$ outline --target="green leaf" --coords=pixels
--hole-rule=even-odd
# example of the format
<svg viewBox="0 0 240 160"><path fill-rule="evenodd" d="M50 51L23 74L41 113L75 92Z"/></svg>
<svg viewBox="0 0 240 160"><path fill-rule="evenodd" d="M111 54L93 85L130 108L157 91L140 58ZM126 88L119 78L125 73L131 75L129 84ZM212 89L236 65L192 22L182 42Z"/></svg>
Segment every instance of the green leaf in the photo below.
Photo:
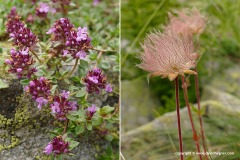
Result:
<svg viewBox="0 0 240 160"><path fill-rule="evenodd" d="M84 131L84 125L80 125L76 127L75 130L75 134L78 134L76 135L83 133Z"/></svg>
<svg viewBox="0 0 240 160"><path fill-rule="evenodd" d="M72 79L71 80L77 83L80 83L80 78L75 76L70 78Z"/></svg>
<svg viewBox="0 0 240 160"><path fill-rule="evenodd" d="M75 96L77 97L81 97L85 96L87 92L86 91L85 89L81 89L81 90L77 92Z"/></svg>
<svg viewBox="0 0 240 160"><path fill-rule="evenodd" d="M115 72L119 72L119 70L120 70L118 65L117 65L113 67L113 71Z"/></svg>
<svg viewBox="0 0 240 160"><path fill-rule="evenodd" d="M113 136L111 134L107 134L105 137L106 140L108 141L112 141L113 140Z"/></svg>
<svg viewBox="0 0 240 160"><path fill-rule="evenodd" d="M109 130L113 128L113 124L111 123L107 123L106 126L107 129Z"/></svg>
<svg viewBox="0 0 240 160"><path fill-rule="evenodd" d="M102 124L103 122L103 118L99 116L99 115L95 113L92 118L92 125L94 126L98 126ZM95 115L96 115L96 116L95 117Z"/></svg>
<svg viewBox="0 0 240 160"><path fill-rule="evenodd" d="M114 107L106 106L104 106L104 107L100 109L100 114L107 114L112 112L113 110L114 112Z"/></svg>
<svg viewBox="0 0 240 160"><path fill-rule="evenodd" d="M69 143L70 143L69 148L69 150L71 150L76 147L78 146L79 142L72 140L70 140Z"/></svg>
<svg viewBox="0 0 240 160"><path fill-rule="evenodd" d="M51 89L51 93L54 94L56 90L56 87L57 89L58 85L53 85Z"/></svg>
<svg viewBox="0 0 240 160"><path fill-rule="evenodd" d="M86 126L88 130L92 130L92 123L88 122L87 121Z"/></svg>
<svg viewBox="0 0 240 160"><path fill-rule="evenodd" d="M79 122L85 122L86 120L85 111L82 109L78 110L77 114L78 113L77 117L78 117L76 121Z"/></svg>
<svg viewBox="0 0 240 160"><path fill-rule="evenodd" d="M7 83L3 82L2 78L1 80L0 78L0 89L4 88L8 88L9 86Z"/></svg>
<svg viewBox="0 0 240 160"><path fill-rule="evenodd" d="M76 121L77 118L72 115L68 114L67 117L69 120Z"/></svg>
<svg viewBox="0 0 240 160"><path fill-rule="evenodd" d="M67 79L64 79L64 83L65 82L68 84L72 83Z"/></svg>
<svg viewBox="0 0 240 160"><path fill-rule="evenodd" d="M77 116L79 113L76 111L69 111L68 114L73 116Z"/></svg>
<svg viewBox="0 0 240 160"><path fill-rule="evenodd" d="M20 84L24 86L28 85L30 81L29 79L24 79L20 81Z"/></svg>
<svg viewBox="0 0 240 160"><path fill-rule="evenodd" d="M110 69L111 67L112 66L108 63L110 62L104 61L101 63L101 67L104 69Z"/></svg>
<svg viewBox="0 0 240 160"><path fill-rule="evenodd" d="M88 62L83 60L81 60L80 63L80 67L83 68L87 68L88 66Z"/></svg>
<svg viewBox="0 0 240 160"><path fill-rule="evenodd" d="M65 69L60 69L59 72L61 75L62 76L66 75L69 71Z"/></svg>

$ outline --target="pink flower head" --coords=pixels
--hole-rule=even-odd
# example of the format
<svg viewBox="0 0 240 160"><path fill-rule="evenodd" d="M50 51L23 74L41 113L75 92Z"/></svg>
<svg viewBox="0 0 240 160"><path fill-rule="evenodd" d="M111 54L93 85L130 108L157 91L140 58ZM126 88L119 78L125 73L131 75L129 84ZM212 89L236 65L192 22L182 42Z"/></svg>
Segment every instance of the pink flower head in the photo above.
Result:
<svg viewBox="0 0 240 160"><path fill-rule="evenodd" d="M40 97L36 99L36 101L38 104L37 108L38 107L40 110L42 107L42 105L46 105L48 102L48 100L43 98L44 97Z"/></svg>
<svg viewBox="0 0 240 160"><path fill-rule="evenodd" d="M48 4L44 3L40 3L40 7L39 5L36 9L36 14L37 16L45 18L47 15L50 9L50 6Z"/></svg>
<svg viewBox="0 0 240 160"><path fill-rule="evenodd" d="M10 66L8 72L13 73L20 79L20 78L25 77L29 78L37 71L35 67L32 66L34 62L33 58L32 57L29 53L29 49L28 48L18 51L14 49L11 49L10 52L10 59L6 59L5 62Z"/></svg>
<svg viewBox="0 0 240 160"><path fill-rule="evenodd" d="M70 91L67 91L67 93L64 89L60 95L65 98L68 99L70 95Z"/></svg>
<svg viewBox="0 0 240 160"><path fill-rule="evenodd" d="M96 105L92 104L92 106L87 108L86 110L86 114L89 121L90 120L96 112L97 110Z"/></svg>
<svg viewBox="0 0 240 160"><path fill-rule="evenodd" d="M112 88L111 84L107 84L105 88L106 91L110 93L110 91L111 93L113 89Z"/></svg>
<svg viewBox="0 0 240 160"><path fill-rule="evenodd" d="M96 111L96 105L92 104L92 107L88 107L87 109L90 113L94 114Z"/></svg>
<svg viewBox="0 0 240 160"><path fill-rule="evenodd" d="M168 25L165 27L165 31L170 32L168 31L173 32L177 34L186 34L191 35L196 34L200 34L203 30L205 26L205 17L202 16L199 11L194 8L193 10L187 10L179 12L177 12L177 17L174 16L170 14L169 17L170 17L170 21Z"/></svg>
<svg viewBox="0 0 240 160"><path fill-rule="evenodd" d="M47 155L50 155L51 154L53 149L53 145L50 143L48 143L48 144L45 148L43 152Z"/></svg>
<svg viewBox="0 0 240 160"><path fill-rule="evenodd" d="M78 51L80 52L76 53L76 58L83 59L85 59L86 55L87 55L85 51Z"/></svg>
<svg viewBox="0 0 240 160"><path fill-rule="evenodd" d="M62 91L62 93L58 95L53 97L53 103L51 105L52 114L54 114L55 118L61 121L65 121L67 119L66 116L67 115L69 111L73 111L77 110L78 106L77 102L68 100L69 96L70 96L70 92Z"/></svg>
<svg viewBox="0 0 240 160"><path fill-rule="evenodd" d="M78 29L77 35L77 39L76 40L78 41L87 40L88 36L87 29L86 27L81 28L80 26Z"/></svg>
<svg viewBox="0 0 240 160"><path fill-rule="evenodd" d="M52 153L55 155L53 156L61 155L59 154L68 153L69 151L69 144L70 146L69 142L65 142L63 138L60 136L56 136L58 137L53 138L51 142L49 142L47 146L45 148L43 152L48 155Z"/></svg>
<svg viewBox="0 0 240 160"><path fill-rule="evenodd" d="M154 76L162 76L162 78L168 77L171 81L175 79L178 75L184 76L184 73L191 74L195 74L197 73L189 69L196 67L196 61L198 57L198 54L195 54L192 39L188 36L181 36L171 33L165 34L158 32L149 34L142 45L144 52L140 54L141 64L138 65L140 68L149 72L148 78Z"/></svg>
<svg viewBox="0 0 240 160"><path fill-rule="evenodd" d="M34 79L31 81L30 81L28 86L26 87L25 88L25 92L29 93L32 97L35 100L40 97L43 97L44 99L48 99L50 95L51 91L49 90L51 90L51 86L47 79L43 77L38 78L40 79Z"/></svg>
<svg viewBox="0 0 240 160"><path fill-rule="evenodd" d="M103 74L101 69L97 68L94 69L89 71L85 77L84 76L83 80L85 83L87 92L90 93L94 93L99 94L101 89L104 89L106 87L106 83L107 77Z"/></svg>
<svg viewBox="0 0 240 160"><path fill-rule="evenodd" d="M61 52L63 52L62 56L65 57L66 57L69 52L68 50L64 50Z"/></svg>

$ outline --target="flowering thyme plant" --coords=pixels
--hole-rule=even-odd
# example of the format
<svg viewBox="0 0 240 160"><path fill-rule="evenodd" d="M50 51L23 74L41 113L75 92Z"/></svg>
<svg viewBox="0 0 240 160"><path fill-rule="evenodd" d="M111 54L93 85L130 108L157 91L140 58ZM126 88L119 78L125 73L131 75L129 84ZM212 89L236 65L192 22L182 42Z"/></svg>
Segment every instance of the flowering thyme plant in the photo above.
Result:
<svg viewBox="0 0 240 160"><path fill-rule="evenodd" d="M61 18L55 21L46 33L50 38L48 42L41 42L31 30L21 19L14 6L9 14L6 26L10 39L15 47L10 50L10 56L5 61L6 70L18 78L24 87L24 95L34 101L40 113L44 108L51 114L59 126L51 131L53 138L46 146L42 153L59 158L64 154L72 154L71 151L74 147L78 146L80 134L88 135L91 131L110 141L114 139L112 132L112 128L106 127L118 123L118 107L102 106L89 101L89 96L93 97L100 94L109 95L114 94L114 85L109 83L112 81L107 76L106 70L111 67L102 65L102 58L109 53L117 53L114 51L96 49L92 43L87 27L75 27L68 18ZM45 3L41 3L36 9L36 15L42 18L46 18L51 9L49 5ZM66 11L64 5L69 5L70 1L62 1L52 0L53 4L62 6L62 10Z"/></svg>

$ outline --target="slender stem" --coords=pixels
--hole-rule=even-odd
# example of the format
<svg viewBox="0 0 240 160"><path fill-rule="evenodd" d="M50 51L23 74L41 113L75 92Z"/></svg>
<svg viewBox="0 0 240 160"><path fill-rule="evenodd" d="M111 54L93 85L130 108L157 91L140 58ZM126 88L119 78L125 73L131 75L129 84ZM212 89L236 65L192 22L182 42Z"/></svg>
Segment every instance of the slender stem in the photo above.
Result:
<svg viewBox="0 0 240 160"><path fill-rule="evenodd" d="M185 159L184 158L182 153L183 153L182 139L181 130L180 114L180 110L179 97L179 91L178 76L175 80L175 91L176 107L177 113L178 129L179 144L180 152L181 160Z"/></svg>
<svg viewBox="0 0 240 160"><path fill-rule="evenodd" d="M198 153L200 160L202 160L202 157L200 151L199 141L197 133L195 129L193 121L190 107L188 98L187 87L185 80L185 79L182 75L181 79L182 77L182 89L183 87L185 101L188 109L188 112L189 116L192 129L193 135L193 140L195 141Z"/></svg>
<svg viewBox="0 0 240 160"><path fill-rule="evenodd" d="M75 64L72 70L71 71L68 75L68 76L72 75L72 74L76 68L78 63L78 59L76 59Z"/></svg>
<svg viewBox="0 0 240 160"><path fill-rule="evenodd" d="M64 135L67 131L69 121L69 119L67 119L64 127Z"/></svg>
<svg viewBox="0 0 240 160"><path fill-rule="evenodd" d="M203 147L205 154L205 158L208 160L208 156L206 155L207 149L205 142L204 130L203 128L202 117L201 113L200 100L200 95L199 86L198 75L195 75L195 88L197 101L198 109L198 114L200 125L201 135L202 139ZM194 69L194 70L197 74L197 69L195 68Z"/></svg>
<svg viewBox="0 0 240 160"><path fill-rule="evenodd" d="M64 5L65 4L61 4L61 8L62 10L63 16L66 16L67 15L67 11Z"/></svg>
<svg viewBox="0 0 240 160"><path fill-rule="evenodd" d="M30 50L32 53L37 59L40 63L42 63L38 56L37 55L33 50Z"/></svg>
<svg viewBox="0 0 240 160"><path fill-rule="evenodd" d="M103 52L101 51L100 51L97 57L97 60L95 61L97 61L94 67L95 68L97 68L98 63L101 57Z"/></svg>
<svg viewBox="0 0 240 160"><path fill-rule="evenodd" d="M78 59L76 59L74 66L72 69L69 73L70 74L68 74L65 76L60 78L59 80L61 80L68 77L72 75L72 74L76 68L78 63Z"/></svg>

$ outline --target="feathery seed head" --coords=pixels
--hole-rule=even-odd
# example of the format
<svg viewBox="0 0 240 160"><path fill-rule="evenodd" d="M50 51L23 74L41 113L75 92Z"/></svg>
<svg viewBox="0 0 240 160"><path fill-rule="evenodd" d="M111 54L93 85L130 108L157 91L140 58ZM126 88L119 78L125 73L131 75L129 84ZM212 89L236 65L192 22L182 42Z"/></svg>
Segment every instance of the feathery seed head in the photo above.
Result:
<svg viewBox="0 0 240 160"><path fill-rule="evenodd" d="M170 20L169 24L165 27L165 31L168 32L170 31L175 33L178 34L186 34L190 35L197 34L201 34L205 26L206 20L206 18L200 14L200 12L196 9L195 8L191 10L186 10L178 12L177 13L177 17L170 14L169 15Z"/></svg>
<svg viewBox="0 0 240 160"><path fill-rule="evenodd" d="M198 54L194 53L193 41L189 36L183 35L182 36L169 32L168 34L159 32L155 32L148 35L143 44L142 45L144 52L140 54L139 58L141 59L141 64L138 65L140 68L149 72L148 78L154 76L162 76L162 78L168 77L171 81L175 79L178 75L184 76L184 73L189 74L197 74L190 69L196 67L196 61L198 57Z"/></svg>

